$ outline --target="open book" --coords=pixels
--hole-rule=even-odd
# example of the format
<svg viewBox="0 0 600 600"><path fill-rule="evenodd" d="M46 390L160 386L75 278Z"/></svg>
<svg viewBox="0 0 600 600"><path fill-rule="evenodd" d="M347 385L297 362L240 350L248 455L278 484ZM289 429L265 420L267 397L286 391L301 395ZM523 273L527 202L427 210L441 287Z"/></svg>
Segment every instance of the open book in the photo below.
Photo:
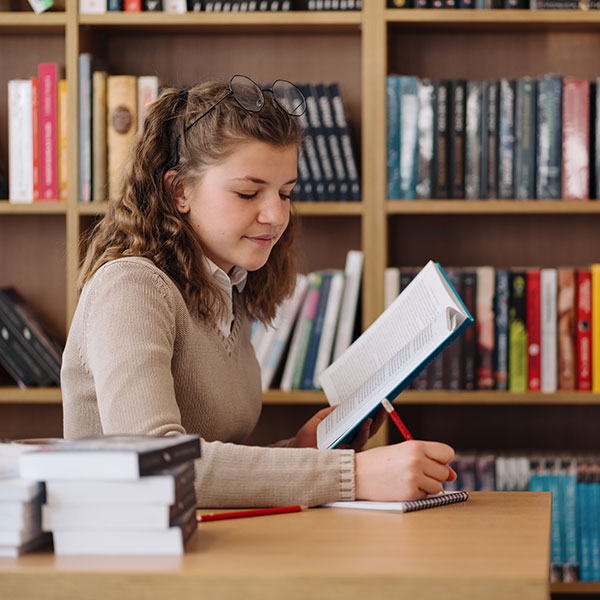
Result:
<svg viewBox="0 0 600 600"><path fill-rule="evenodd" d="M439 264L429 261L426 265L394 301L366 331L336 360L321 374L320 381L330 405L341 405L323 420L317 427L317 446L321 449L335 447L378 407L383 398L393 399L406 388L415 376L474 321Z"/></svg>

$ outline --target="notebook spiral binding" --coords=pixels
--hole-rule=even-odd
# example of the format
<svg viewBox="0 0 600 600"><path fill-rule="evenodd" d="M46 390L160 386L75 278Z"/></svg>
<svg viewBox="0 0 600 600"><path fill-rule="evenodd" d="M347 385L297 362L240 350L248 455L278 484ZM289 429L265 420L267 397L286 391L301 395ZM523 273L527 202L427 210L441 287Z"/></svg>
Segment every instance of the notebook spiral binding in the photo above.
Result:
<svg viewBox="0 0 600 600"><path fill-rule="evenodd" d="M458 491L456 492L450 492L440 495L413 501L406 502L406 505L404 511L407 512L445 505L465 501L468 499L468 491Z"/></svg>

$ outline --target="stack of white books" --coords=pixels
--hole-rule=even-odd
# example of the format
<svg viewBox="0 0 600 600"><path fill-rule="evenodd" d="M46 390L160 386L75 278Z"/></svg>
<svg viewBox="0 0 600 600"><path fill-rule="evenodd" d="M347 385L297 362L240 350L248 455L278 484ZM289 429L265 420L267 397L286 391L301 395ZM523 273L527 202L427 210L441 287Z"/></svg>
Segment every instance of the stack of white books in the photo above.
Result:
<svg viewBox="0 0 600 600"><path fill-rule="evenodd" d="M19 477L19 455L28 449L27 447L3 442L0 446L0 557L17 557L23 553L34 549L50 541L50 535L42 533L41 524L41 508L44 496L44 485L36 481L25 480Z"/></svg>
<svg viewBox="0 0 600 600"><path fill-rule="evenodd" d="M186 543L197 529L194 460L200 456L200 439L194 435L181 435L176 437L115 436L69 441L38 448L21 456L20 473L23 478L44 481L46 485L46 500L41 512L42 531L52 532L55 553L59 555L85 554L102 555L182 555Z"/></svg>

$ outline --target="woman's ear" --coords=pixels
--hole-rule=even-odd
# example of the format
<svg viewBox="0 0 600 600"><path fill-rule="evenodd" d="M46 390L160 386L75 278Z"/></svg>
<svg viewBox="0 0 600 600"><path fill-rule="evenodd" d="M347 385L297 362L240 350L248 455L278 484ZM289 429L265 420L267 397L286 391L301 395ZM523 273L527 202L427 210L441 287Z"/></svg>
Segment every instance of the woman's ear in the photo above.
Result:
<svg viewBox="0 0 600 600"><path fill-rule="evenodd" d="M184 186L179 183L174 183L174 179L177 173L173 170L169 170L164 176L164 185L167 190L173 185L177 186L173 190L172 198L175 203L175 207L177 211L183 214L187 214L190 210L190 206L186 199Z"/></svg>

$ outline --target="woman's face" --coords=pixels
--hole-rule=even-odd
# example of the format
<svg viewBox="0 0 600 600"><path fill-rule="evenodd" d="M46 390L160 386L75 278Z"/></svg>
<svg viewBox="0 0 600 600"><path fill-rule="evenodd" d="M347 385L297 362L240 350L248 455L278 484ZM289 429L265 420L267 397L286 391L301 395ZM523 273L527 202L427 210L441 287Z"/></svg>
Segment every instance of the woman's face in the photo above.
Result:
<svg viewBox="0 0 600 600"><path fill-rule="evenodd" d="M273 248L289 224L290 196L297 179L297 165L298 151L295 145L280 147L257 141L250 141L241 144L222 162L207 169L198 184L186 190L185 195L177 197L177 209L188 217L199 238L206 256L227 273L236 265L253 272L265 265Z"/></svg>

